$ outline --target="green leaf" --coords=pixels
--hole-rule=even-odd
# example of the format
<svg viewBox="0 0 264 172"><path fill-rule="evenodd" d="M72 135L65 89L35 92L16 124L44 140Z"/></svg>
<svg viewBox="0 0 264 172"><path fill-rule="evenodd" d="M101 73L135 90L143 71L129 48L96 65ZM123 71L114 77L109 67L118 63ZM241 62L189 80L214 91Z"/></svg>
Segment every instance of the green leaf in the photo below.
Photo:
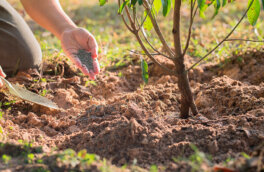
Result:
<svg viewBox="0 0 264 172"><path fill-rule="evenodd" d="M122 3L118 11L118 14L121 14L125 6L127 5L128 1L129 0L126 0L126 1Z"/></svg>
<svg viewBox="0 0 264 172"><path fill-rule="evenodd" d="M143 4L143 0L138 0L138 4L141 5Z"/></svg>
<svg viewBox="0 0 264 172"><path fill-rule="evenodd" d="M241 153L241 154L244 158L249 159L251 158L249 155L244 152Z"/></svg>
<svg viewBox="0 0 264 172"><path fill-rule="evenodd" d="M222 0L222 7L223 7L227 4L227 0Z"/></svg>
<svg viewBox="0 0 264 172"><path fill-rule="evenodd" d="M215 10L214 14L212 18L214 18L218 13L221 6L220 1L221 0L216 0L212 3L214 3Z"/></svg>
<svg viewBox="0 0 264 172"><path fill-rule="evenodd" d="M170 11L171 7L171 0L161 0L163 8L163 16L166 17Z"/></svg>
<svg viewBox="0 0 264 172"><path fill-rule="evenodd" d="M157 14L158 14L161 8L162 4L161 0L154 0L153 5L153 10L157 16Z"/></svg>
<svg viewBox="0 0 264 172"><path fill-rule="evenodd" d="M262 5L264 10L264 0L262 0Z"/></svg>
<svg viewBox="0 0 264 172"><path fill-rule="evenodd" d="M198 6L200 10L202 10L206 4L206 0L198 0Z"/></svg>
<svg viewBox="0 0 264 172"><path fill-rule="evenodd" d="M161 8L162 4L160 0L154 0L153 5L151 9L152 16L157 16ZM144 23L144 25L143 25L146 30L150 31L153 27L150 17L149 18L150 12L146 19ZM142 18L145 18L148 13L147 11L144 11L144 17Z"/></svg>
<svg viewBox="0 0 264 172"><path fill-rule="evenodd" d="M200 17L202 18L206 18L205 17L204 13L206 9L208 6L206 3L206 0L198 0L198 5L200 13Z"/></svg>
<svg viewBox="0 0 264 172"><path fill-rule="evenodd" d="M253 2L250 8L247 13L248 20L251 25L254 26L256 23L258 19L260 12L260 4L259 0L250 0L248 2L248 8L252 1L253 1Z"/></svg>
<svg viewBox="0 0 264 172"><path fill-rule="evenodd" d="M143 25L146 30L150 31L153 27L152 23L147 11L144 11L144 19L146 15L148 15Z"/></svg>
<svg viewBox="0 0 264 172"><path fill-rule="evenodd" d="M135 6L137 2L137 0L131 0L130 3L131 5Z"/></svg>
<svg viewBox="0 0 264 172"><path fill-rule="evenodd" d="M104 0L99 0L100 7L101 6L102 6L108 1Z"/></svg>
<svg viewBox="0 0 264 172"><path fill-rule="evenodd" d="M142 77L145 84L149 83L148 82L149 77L148 70L148 65L146 61L142 58L141 59L141 63Z"/></svg>

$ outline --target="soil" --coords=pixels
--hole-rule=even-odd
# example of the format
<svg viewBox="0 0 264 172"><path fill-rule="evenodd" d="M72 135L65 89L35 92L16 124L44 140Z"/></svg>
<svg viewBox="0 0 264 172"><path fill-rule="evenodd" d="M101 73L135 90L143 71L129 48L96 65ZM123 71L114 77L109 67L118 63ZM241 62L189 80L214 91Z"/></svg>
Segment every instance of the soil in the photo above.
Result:
<svg viewBox="0 0 264 172"><path fill-rule="evenodd" d="M41 79L37 71L20 72L16 77L7 79L13 83L18 83L30 90L39 94L47 91L46 97L54 101L61 108L57 111L31 104L17 99L11 105L7 104L2 105L3 116L4 120L0 120L4 135L3 142L13 143L17 144L19 139L30 141L36 146L42 146L45 152L50 152L54 146L61 150L71 148L77 151L85 149L90 153L95 153L101 157L109 159L115 165L133 164L135 158L139 167L148 168L153 164L165 166L169 172L186 167L172 165L174 157L187 157L193 154L193 149L189 146L194 143L201 152L211 155L213 163L220 163L229 158L236 158L242 151L251 155L261 143L264 143L264 53L258 52L249 52L243 55L232 58L220 64L214 64L206 63L190 71L191 85L193 89L196 103L200 113L187 119L179 119L180 96L176 77L164 75L155 65L149 65L150 75L150 83L142 87L141 71L140 66L134 66L130 65L126 68L115 72L104 71L99 74L95 83L88 81L87 77L80 76L74 66L65 61L60 61L56 64L48 61L44 62L43 72L45 80ZM0 99L2 103L15 100L2 89L0 93ZM190 66L194 59L189 57L185 65ZM122 71L122 76L117 75ZM160 58L160 61L167 62Z"/></svg>

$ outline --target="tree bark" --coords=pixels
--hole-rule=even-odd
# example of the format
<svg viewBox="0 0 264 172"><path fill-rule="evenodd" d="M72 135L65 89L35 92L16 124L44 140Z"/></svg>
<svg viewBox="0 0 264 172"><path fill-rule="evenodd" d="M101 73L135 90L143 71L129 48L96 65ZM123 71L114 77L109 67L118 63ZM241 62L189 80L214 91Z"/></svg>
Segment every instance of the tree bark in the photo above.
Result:
<svg viewBox="0 0 264 172"><path fill-rule="evenodd" d="M174 65L175 63L178 79L178 86L181 93L181 102L180 113L181 118L188 118L189 116L189 112L190 108L193 114L193 115L197 115L198 111L194 102L193 95L190 86L188 76L188 74L185 69L184 58L182 52L180 36L180 16L181 0L175 0L174 14L173 19L173 28L172 32L174 37L174 44L175 52Z"/></svg>

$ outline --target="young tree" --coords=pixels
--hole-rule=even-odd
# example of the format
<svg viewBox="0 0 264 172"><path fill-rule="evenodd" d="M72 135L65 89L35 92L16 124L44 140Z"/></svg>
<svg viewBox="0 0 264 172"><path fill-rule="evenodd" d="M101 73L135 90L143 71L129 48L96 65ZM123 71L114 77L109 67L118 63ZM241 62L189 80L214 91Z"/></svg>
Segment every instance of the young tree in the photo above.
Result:
<svg viewBox="0 0 264 172"><path fill-rule="evenodd" d="M118 12L121 16L127 28L136 38L145 54L157 65L168 74L173 75L178 77L178 85L181 95L181 101L180 114L181 118L188 118L190 109L193 115L197 115L198 111L195 104L188 77L188 71L192 69L219 47L223 42L227 41L230 36L238 26L246 15L248 15L248 19L251 25L255 25L260 13L260 4L259 0L248 0L248 8L239 21L226 37L217 45L203 57L194 64L187 70L184 63L185 55L188 50L192 32L192 26L198 9L201 17L205 17L204 13L207 8L212 5L215 9L213 16L217 15L220 8L225 6L228 2L232 2L234 0L189 0L190 9L190 13L188 35L184 48L182 49L180 25L181 15L181 10L182 2L188 0L118 0L119 9ZM162 33L157 20L157 15L162 7L162 15L166 18L172 7L173 11L173 23L172 34L174 42L174 49L169 46ZM162 52L153 46L146 35L145 29L150 30L153 28L163 47L164 52ZM155 59L155 55L161 55L174 63L174 71L168 68ZM144 8L144 14L143 19L139 22L138 15L138 10ZM143 73L143 80L146 72L143 68L147 67L145 61L142 61ZM98 0L101 6L105 4L107 0Z"/></svg>

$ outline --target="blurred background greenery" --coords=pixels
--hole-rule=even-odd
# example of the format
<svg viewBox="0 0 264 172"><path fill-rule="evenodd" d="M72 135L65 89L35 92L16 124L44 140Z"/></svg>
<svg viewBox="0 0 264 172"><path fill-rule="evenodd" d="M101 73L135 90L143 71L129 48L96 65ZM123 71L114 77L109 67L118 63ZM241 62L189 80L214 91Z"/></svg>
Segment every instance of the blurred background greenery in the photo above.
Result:
<svg viewBox="0 0 264 172"><path fill-rule="evenodd" d="M117 3L115 0L111 0L104 6L100 8L98 0L60 0L62 7L78 26L88 29L95 37L99 46L99 55L101 67L117 65L121 65L130 60L132 56L129 50L142 51L134 36L127 30L120 17L117 13L118 9ZM246 9L247 7L247 0L242 0L229 4L220 10L218 15L213 20L211 17L214 11L213 8L206 11L206 19L202 19L197 15L194 22L193 29L193 34L191 39L190 50L186 53L195 58L202 57L207 51L214 47L217 43L221 41L224 37L238 21ZM45 59L55 58L62 53L59 40L47 31L43 29L32 21L25 13L19 1L15 0L8 0L23 16L29 24L38 40L41 46L43 53ZM242 53L250 49L255 49L262 50L263 46L263 43L244 42L237 41L235 42L226 42L206 60L217 62L227 59L234 54ZM263 15L263 10L262 8L261 15L255 28L249 25L248 21L245 19L230 38L240 38L247 39L262 40L264 35L263 30L264 26ZM172 10L169 15L171 17L164 18L161 13L158 17L158 20L161 28L166 38L172 47L173 38L171 33L172 25ZM182 9L182 26L181 24L182 40L185 44L189 22L189 7L187 3L185 3ZM151 41L156 48L161 49L161 45L153 31L149 33L147 33Z"/></svg>

